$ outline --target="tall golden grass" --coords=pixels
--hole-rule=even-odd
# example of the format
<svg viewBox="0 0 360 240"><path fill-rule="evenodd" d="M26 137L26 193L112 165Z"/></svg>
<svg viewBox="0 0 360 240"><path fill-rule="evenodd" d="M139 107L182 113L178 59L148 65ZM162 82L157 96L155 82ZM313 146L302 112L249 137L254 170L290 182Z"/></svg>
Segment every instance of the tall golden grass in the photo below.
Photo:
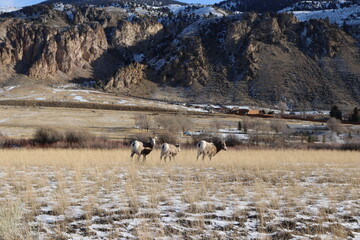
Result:
<svg viewBox="0 0 360 240"><path fill-rule="evenodd" d="M231 209L233 220L242 225L255 208L258 224L257 231L264 233L271 233L275 227L278 233L282 228L291 229L295 235L307 234L313 236L324 234L340 238L351 236L351 231L344 226L340 220L332 220L333 216L342 216L337 209L346 201L357 201L360 194L360 173L359 168L360 154L356 152L285 150L266 150L222 151L211 160L207 159L196 161L196 150L184 150L179 153L175 161L165 163L159 161L160 153L157 149L149 155L145 163L130 160L130 150L76 150L37 149L33 150L0 150L0 157L0 216L0 239L34 239L45 234L46 238L67 238L71 232L84 228L83 237L90 233L95 216L107 217L102 221L115 226L108 234L109 239L121 237L121 231L117 230L115 217L111 211L119 212L122 219L145 218L151 221L135 227L132 233L140 239L150 239L178 234L177 230L164 225L157 211L165 204L171 208L180 203L186 208L176 214L179 224L199 230L195 234L205 230L210 220L206 219L206 214ZM293 226L293 222L277 223L277 218L295 219L298 213L310 215L306 206L312 206L318 210L311 220L316 222L317 226L322 226L325 221L337 226L332 228L317 228L305 227L300 231ZM45 214L65 217L48 226L53 231L46 233L36 217ZM71 225L77 219L71 216L72 206L80 206L84 214L80 218L86 222L85 226ZM349 206L347 210L347 218L352 218L360 213L359 205ZM229 225L220 231L231 230L237 239L248 235L236 231L234 226ZM236 206L239 200L248 201L249 205L241 209ZM103 203L114 204L114 209L103 209ZM207 238L216 240L218 235L213 232ZM44 207L51 207L51 211L44 213ZM185 220L188 215L192 216L195 220ZM148 209L145 213L139 209Z"/></svg>
<svg viewBox="0 0 360 240"><path fill-rule="evenodd" d="M153 167L157 166L161 167L170 166L190 166L188 167L198 166L225 167L235 167L236 169L247 168L262 168L273 169L281 166L281 168L296 167L304 167L304 165L313 167L318 166L325 166L329 164L346 165L352 164L356 165L359 161L360 153L355 151L344 151L320 150L316 151L310 150L251 150L221 151L210 161L206 157L204 162L203 160L196 161L196 149L192 150L184 150L180 152L175 161L165 163L159 161L160 151L154 150L148 157L145 163L136 164L137 167ZM81 149L77 150L65 149L23 149L18 150L0 150L1 157L0 162L0 167L18 167L41 166L53 167L55 166L70 167L81 166L85 168L107 166L110 164L128 166L138 161L130 162L130 150L123 149L117 150L95 150Z"/></svg>

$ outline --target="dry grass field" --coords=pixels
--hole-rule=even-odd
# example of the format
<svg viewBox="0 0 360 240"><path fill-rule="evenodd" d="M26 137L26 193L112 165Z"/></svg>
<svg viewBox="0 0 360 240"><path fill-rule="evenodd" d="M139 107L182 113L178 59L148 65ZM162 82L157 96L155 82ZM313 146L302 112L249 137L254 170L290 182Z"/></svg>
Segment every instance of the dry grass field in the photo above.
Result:
<svg viewBox="0 0 360 240"><path fill-rule="evenodd" d="M179 153L176 161L165 163L159 161L159 150L154 151L150 154L146 163L131 163L129 158L130 150L97 151L93 150L0 150L0 239L201 239L360 239L360 154L356 152L314 151L272 151L268 150L240 151L230 149L226 152L221 152L210 161L196 161L194 150L185 150Z"/></svg>
<svg viewBox="0 0 360 240"><path fill-rule="evenodd" d="M177 113L165 113L126 111L104 110L80 109L62 108L40 107L26 107L0 106L0 132L5 136L15 138L31 138L36 130L41 127L48 127L56 129L67 129L78 130L88 132L98 136L102 136L111 139L121 139L141 132L135 126L135 117L140 114L148 116L149 118L172 116ZM240 118L237 116L218 114L201 115L194 113L186 113L187 116L192 119L194 124L191 130L195 131L200 130L206 130L213 129L213 121L220 119L223 123L222 127L236 127Z"/></svg>

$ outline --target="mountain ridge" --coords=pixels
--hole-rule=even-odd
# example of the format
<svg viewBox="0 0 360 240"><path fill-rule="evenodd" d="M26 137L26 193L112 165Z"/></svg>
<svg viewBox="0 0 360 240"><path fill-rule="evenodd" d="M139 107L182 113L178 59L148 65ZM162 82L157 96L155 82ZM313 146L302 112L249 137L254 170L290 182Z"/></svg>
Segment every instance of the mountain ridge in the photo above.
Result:
<svg viewBox="0 0 360 240"><path fill-rule="evenodd" d="M201 102L273 105L283 101L292 106L326 107L333 104L360 104L360 95L359 42L327 20L310 20L306 22L299 21L292 14L284 13L263 14L251 13L234 14L214 7L200 5L152 7L144 4L132 3L129 5L85 6L42 4L26 8L17 12L2 15L0 31L0 76L2 83L19 74L24 74L29 78L47 84L56 82L97 80L98 85L108 92L129 94L156 99Z"/></svg>

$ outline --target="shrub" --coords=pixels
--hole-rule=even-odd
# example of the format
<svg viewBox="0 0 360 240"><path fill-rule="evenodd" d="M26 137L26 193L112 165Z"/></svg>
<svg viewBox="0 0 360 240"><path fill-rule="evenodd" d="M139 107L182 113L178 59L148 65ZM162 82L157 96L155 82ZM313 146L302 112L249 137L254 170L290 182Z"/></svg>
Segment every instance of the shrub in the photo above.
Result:
<svg viewBox="0 0 360 240"><path fill-rule="evenodd" d="M34 141L41 144L52 144L60 141L64 139L63 134L54 129L50 128L40 128L38 129L37 129L34 135Z"/></svg>
<svg viewBox="0 0 360 240"><path fill-rule="evenodd" d="M6 140L6 136L5 138L0 132L0 148L3 148L5 144L7 139Z"/></svg>
<svg viewBox="0 0 360 240"><path fill-rule="evenodd" d="M241 145L242 143L242 141L234 134L230 134L232 135L227 135L225 139L226 145L231 147L234 146Z"/></svg>
<svg viewBox="0 0 360 240"><path fill-rule="evenodd" d="M173 144L177 143L177 138L174 133L168 132L164 132L166 133L162 133L157 136L158 138L159 143L161 144L166 142L167 143Z"/></svg>
<svg viewBox="0 0 360 240"><path fill-rule="evenodd" d="M125 145L129 145L135 140L137 140L143 142L148 142L150 137L154 137L154 133L142 133L140 134L141 133L134 135L135 136L128 139L125 141Z"/></svg>
<svg viewBox="0 0 360 240"><path fill-rule="evenodd" d="M82 143L90 140L92 137L89 133L85 132L75 131L67 131L65 134L65 141L70 144L78 143Z"/></svg>
<svg viewBox="0 0 360 240"><path fill-rule="evenodd" d="M356 151L360 151L360 143L344 143L346 144L342 144L340 148L340 150Z"/></svg>
<svg viewBox="0 0 360 240"><path fill-rule="evenodd" d="M192 137L194 145L195 143L196 145L199 141L204 140L210 142L212 142L217 143L222 141L223 140L219 137L212 135L214 134L209 133L205 133L207 132L203 133L199 135L193 135Z"/></svg>

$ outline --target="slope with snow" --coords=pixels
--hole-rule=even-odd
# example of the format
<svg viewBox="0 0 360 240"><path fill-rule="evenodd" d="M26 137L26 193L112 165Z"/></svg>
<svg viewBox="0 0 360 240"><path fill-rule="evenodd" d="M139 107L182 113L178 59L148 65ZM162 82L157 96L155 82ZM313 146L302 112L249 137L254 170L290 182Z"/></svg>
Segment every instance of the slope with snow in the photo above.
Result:
<svg viewBox="0 0 360 240"><path fill-rule="evenodd" d="M293 11L292 13L301 21L307 21L311 19L324 19L328 18L329 19L331 23L335 23L339 25L344 24L342 23L346 22L346 24L353 25L360 24L360 6L358 5L352 5L349 7L342 8L336 9L332 9L316 11Z"/></svg>
<svg viewBox="0 0 360 240"><path fill-rule="evenodd" d="M9 12L13 12L18 10L21 8L13 7L0 7L0 14Z"/></svg>

